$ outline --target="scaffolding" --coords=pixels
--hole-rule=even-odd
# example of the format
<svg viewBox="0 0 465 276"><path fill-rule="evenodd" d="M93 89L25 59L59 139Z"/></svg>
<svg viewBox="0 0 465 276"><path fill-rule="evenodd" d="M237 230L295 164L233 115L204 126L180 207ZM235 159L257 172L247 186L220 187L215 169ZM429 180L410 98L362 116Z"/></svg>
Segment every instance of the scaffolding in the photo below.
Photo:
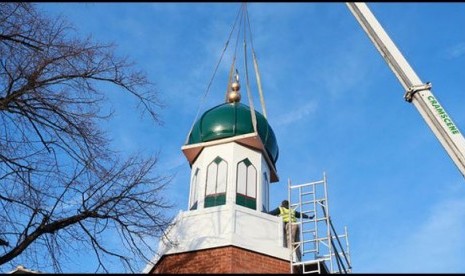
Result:
<svg viewBox="0 0 465 276"><path fill-rule="evenodd" d="M349 248L347 227L344 227L344 234L338 235L335 230L329 214L329 208L327 190L327 180L325 172L322 180L298 185L292 185L290 180L288 180L288 194L289 206L296 211L313 218L307 219L297 216L296 223L299 227L298 239L289 246L290 252L290 265L291 273L300 273L305 274L316 273L320 274L333 273L346 274L352 271ZM290 240L291 231L287 231L288 240Z"/></svg>

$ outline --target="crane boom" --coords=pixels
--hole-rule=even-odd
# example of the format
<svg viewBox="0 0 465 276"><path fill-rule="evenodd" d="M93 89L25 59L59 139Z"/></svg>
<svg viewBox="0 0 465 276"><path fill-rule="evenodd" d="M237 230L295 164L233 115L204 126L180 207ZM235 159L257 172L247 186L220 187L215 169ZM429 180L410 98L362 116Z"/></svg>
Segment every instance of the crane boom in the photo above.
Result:
<svg viewBox="0 0 465 276"><path fill-rule="evenodd" d="M439 102L433 95L431 91L431 84L422 82L372 13L366 4L361 1L356 3L346 3L352 13L365 31L400 82L406 91L404 97L406 101L413 103L419 112L454 162L460 171L463 177L465 177L465 140L458 128L453 122L451 118Z"/></svg>

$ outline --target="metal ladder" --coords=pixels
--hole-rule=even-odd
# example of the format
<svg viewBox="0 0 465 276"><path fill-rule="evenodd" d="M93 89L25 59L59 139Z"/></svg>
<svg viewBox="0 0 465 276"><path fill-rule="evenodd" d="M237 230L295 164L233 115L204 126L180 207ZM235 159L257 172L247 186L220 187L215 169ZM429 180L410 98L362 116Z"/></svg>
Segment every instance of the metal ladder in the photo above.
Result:
<svg viewBox="0 0 465 276"><path fill-rule="evenodd" d="M288 199L291 208L300 213L310 216L315 216L311 219L305 219L298 217L296 222L299 226L299 232L300 239L290 245L290 265L291 273L299 272L303 274L318 273L351 273L352 269L350 259L347 226L344 230L344 234L340 235L337 234L332 223L329 213L327 190L327 180L325 172L322 180L298 185L292 185L290 180L288 180ZM301 251L301 260L297 259L297 250ZM341 243L342 238L346 243Z"/></svg>

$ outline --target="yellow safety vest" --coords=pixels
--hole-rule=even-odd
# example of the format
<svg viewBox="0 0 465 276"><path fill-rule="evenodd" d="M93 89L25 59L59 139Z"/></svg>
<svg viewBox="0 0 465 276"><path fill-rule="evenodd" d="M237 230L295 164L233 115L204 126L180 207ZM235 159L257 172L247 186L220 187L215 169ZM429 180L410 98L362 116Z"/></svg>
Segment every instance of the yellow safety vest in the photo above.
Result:
<svg viewBox="0 0 465 276"><path fill-rule="evenodd" d="M289 209L283 207L279 207L280 212L279 216L283 218L283 222L289 222ZM292 222L296 222L295 214L295 210L291 209L290 216Z"/></svg>

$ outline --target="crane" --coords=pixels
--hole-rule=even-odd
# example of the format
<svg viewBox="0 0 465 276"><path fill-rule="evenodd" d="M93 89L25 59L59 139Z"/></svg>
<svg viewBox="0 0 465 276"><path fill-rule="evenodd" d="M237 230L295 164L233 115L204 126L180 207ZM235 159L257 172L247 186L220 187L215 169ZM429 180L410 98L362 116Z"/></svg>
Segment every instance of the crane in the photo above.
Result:
<svg viewBox="0 0 465 276"><path fill-rule="evenodd" d="M381 25L365 3L361 2L352 3L348 1L346 4L352 13L369 37L396 76L405 90L404 99L414 105L445 149L461 173L465 178L465 140L458 128L451 118L446 112L444 108L433 94L431 90L431 82L423 83L385 31Z"/></svg>

